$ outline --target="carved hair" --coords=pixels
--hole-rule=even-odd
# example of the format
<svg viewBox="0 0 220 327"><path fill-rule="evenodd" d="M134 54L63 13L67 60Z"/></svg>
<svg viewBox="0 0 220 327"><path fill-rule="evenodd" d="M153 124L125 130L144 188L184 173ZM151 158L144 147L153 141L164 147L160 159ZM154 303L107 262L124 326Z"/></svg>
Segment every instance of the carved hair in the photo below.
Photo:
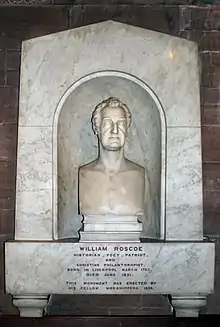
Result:
<svg viewBox="0 0 220 327"><path fill-rule="evenodd" d="M131 121L131 113L128 107L118 99L114 97L111 97L107 99L98 104L95 108L92 114L92 120L91 118L92 123L92 127L95 134L98 134L101 121L101 111L108 107L113 108L120 108L124 109L126 115L127 127L128 128L130 127Z"/></svg>

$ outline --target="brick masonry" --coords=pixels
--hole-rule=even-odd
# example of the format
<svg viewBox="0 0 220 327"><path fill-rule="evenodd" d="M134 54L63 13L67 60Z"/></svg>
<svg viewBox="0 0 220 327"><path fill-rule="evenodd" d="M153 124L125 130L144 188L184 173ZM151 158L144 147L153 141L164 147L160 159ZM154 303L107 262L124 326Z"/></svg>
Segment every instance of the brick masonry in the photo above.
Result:
<svg viewBox="0 0 220 327"><path fill-rule="evenodd" d="M202 128L203 175L204 185L204 231L206 236L216 240L216 284L215 294L209 297L206 314L216 314L220 312L220 93L219 89L220 81L220 6L215 5L199 6L186 5L189 1L110 1L76 1L74 5L70 5L75 1L41 1L29 1L33 5L28 5L26 0L16 2L24 6L14 6L15 1L6 0L0 2L5 4L0 7L0 313L5 314L18 314L17 310L12 306L10 296L4 294L4 244L5 240L13 239L14 231L15 188L16 166L17 128L19 89L20 47L22 40L100 21L110 19L158 31L196 41L199 46L201 69L201 106ZM131 315L152 314L165 315L170 313L163 297L146 298L140 296L138 299L114 300L114 306L110 298L106 298L86 300L79 298L78 306L62 299L63 307L59 306L59 299L54 299L54 304L51 308L51 313L55 314L62 309L64 314L93 314Z"/></svg>

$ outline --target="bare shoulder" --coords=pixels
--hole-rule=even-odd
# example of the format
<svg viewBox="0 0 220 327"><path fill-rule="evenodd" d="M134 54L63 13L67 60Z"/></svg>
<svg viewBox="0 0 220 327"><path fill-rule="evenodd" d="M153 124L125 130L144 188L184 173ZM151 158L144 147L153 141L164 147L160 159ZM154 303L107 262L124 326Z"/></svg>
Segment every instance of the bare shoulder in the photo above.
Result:
<svg viewBox="0 0 220 327"><path fill-rule="evenodd" d="M128 159L126 163L127 163L128 170L133 171L139 172L140 174L144 175L145 173L145 171L144 167L141 166L136 163L133 162L129 160Z"/></svg>
<svg viewBox="0 0 220 327"><path fill-rule="evenodd" d="M79 174L82 174L96 171L97 169L98 171L97 166L97 160L95 160L79 167Z"/></svg>
<svg viewBox="0 0 220 327"><path fill-rule="evenodd" d="M79 171L81 172L86 171L94 170L96 164L96 160L93 161L79 167Z"/></svg>

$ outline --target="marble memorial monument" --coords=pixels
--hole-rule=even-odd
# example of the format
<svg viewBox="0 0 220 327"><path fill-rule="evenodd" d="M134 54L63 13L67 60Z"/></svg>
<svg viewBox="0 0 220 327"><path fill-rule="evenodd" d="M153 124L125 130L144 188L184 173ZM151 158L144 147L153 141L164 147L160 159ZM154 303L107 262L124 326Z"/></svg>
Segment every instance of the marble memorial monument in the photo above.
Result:
<svg viewBox="0 0 220 327"><path fill-rule="evenodd" d="M111 21L107 21L24 41L22 47L19 112L15 228L15 239L5 243L5 275L6 291L13 296L13 303L20 311L21 316L39 317L47 312L48 302L56 294L72 295L79 294L116 294L133 295L164 294L167 298L172 312L174 308L177 316L198 316L200 309L206 305L206 296L214 291L214 244L203 237L202 161L201 152L201 135L198 52L194 42L148 30Z"/></svg>

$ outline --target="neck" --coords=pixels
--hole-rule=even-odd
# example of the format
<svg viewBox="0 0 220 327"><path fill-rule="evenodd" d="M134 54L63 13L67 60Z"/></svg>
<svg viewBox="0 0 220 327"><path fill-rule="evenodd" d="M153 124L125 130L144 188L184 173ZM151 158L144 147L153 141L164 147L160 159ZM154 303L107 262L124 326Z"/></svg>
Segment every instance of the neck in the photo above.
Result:
<svg viewBox="0 0 220 327"><path fill-rule="evenodd" d="M107 171L112 172L117 172L125 165L124 150L123 148L120 149L116 151L111 151L104 149L100 144L99 153L99 157L98 159L99 163L103 165Z"/></svg>

